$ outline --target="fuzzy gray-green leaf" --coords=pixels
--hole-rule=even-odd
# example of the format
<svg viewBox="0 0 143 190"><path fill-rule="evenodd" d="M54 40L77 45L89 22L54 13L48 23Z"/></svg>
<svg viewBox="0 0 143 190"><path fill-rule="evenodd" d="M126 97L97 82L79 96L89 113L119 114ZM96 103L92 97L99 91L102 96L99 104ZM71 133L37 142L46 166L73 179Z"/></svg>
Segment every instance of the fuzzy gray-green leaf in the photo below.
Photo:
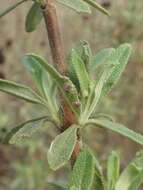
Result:
<svg viewBox="0 0 143 190"><path fill-rule="evenodd" d="M71 177L70 183L70 187L74 186L76 188L79 190L91 190L93 182L95 171L95 164L93 155L90 153L88 149L84 149L79 155L74 166Z"/></svg>
<svg viewBox="0 0 143 190"><path fill-rule="evenodd" d="M84 1L90 5L98 10L108 16L110 16L110 14L107 10L94 0L82 0Z"/></svg>
<svg viewBox="0 0 143 190"><path fill-rule="evenodd" d="M61 134L57 136L51 144L50 148L48 152L48 159L49 165L51 169L56 170L63 166L69 161L75 146L77 138L77 127L79 126L74 125L70 127L65 131Z"/></svg>
<svg viewBox="0 0 143 190"><path fill-rule="evenodd" d="M116 183L119 176L120 163L119 158L119 154L117 152L113 151L112 151L108 158L107 167L107 186L108 190L114 190L115 186Z"/></svg>
<svg viewBox="0 0 143 190"><path fill-rule="evenodd" d="M27 32L33 32L37 27L41 21L43 16L42 13L42 11L40 7L39 3L35 2L30 9L27 15L26 20L25 27Z"/></svg>
<svg viewBox="0 0 143 190"><path fill-rule="evenodd" d="M110 56L115 52L115 49L113 48L108 48L101 50L99 52L98 51L96 55L92 57L92 60L90 64L90 70L92 74L95 74L96 70L98 67L98 66L102 66L107 63L107 60L108 62Z"/></svg>
<svg viewBox="0 0 143 190"><path fill-rule="evenodd" d="M135 158L131 162L123 171L116 184L115 189L116 190L135 190L137 189L132 189L133 185L132 187L131 184L134 185L131 183L134 183L137 178L137 180L136 182L141 182L140 181L140 180L138 181L137 177L138 178L142 177L143 167L143 151L139 151L141 152L138 152ZM140 174L141 176L139 176Z"/></svg>
<svg viewBox="0 0 143 190"><path fill-rule="evenodd" d="M76 74L79 81L81 91L81 95L82 93L83 97L87 97L89 92L90 86L90 80L87 72L86 67L83 61L80 57L73 48L71 55L71 61Z"/></svg>
<svg viewBox="0 0 143 190"><path fill-rule="evenodd" d="M2 91L15 96L21 99L23 99L30 102L39 104L43 104L41 97L35 93L32 89L24 85L22 85L6 80L0 79L0 91Z"/></svg>
<svg viewBox="0 0 143 190"><path fill-rule="evenodd" d="M90 119L87 123L87 124L91 124L92 126L92 124L98 127L102 127L103 128L108 129L121 135L128 138L133 141L139 144L143 145L143 135L142 135L131 130L124 126L124 125L117 123L104 119L101 120L97 119Z"/></svg>
<svg viewBox="0 0 143 190"><path fill-rule="evenodd" d="M39 129L41 125L39 125L39 121L40 122L43 120L47 119L47 116L42 116L44 117L41 117L29 120L21 124L16 127L12 128L6 135L3 141L4 144L8 144L10 142L12 144L16 143L23 140L24 137L30 137L33 133L34 132Z"/></svg>
<svg viewBox="0 0 143 190"><path fill-rule="evenodd" d="M130 185L129 190L139 190L139 188L143 183L143 169L142 169L132 182Z"/></svg>
<svg viewBox="0 0 143 190"><path fill-rule="evenodd" d="M117 48L114 55L113 54L113 58L117 60L120 63L118 64L117 64L113 71L111 75L105 84L104 87L102 94L102 96L105 96L114 86L118 81L120 79L121 75L123 72L127 64L131 54L132 50L131 45L129 44L123 44Z"/></svg>
<svg viewBox="0 0 143 190"><path fill-rule="evenodd" d="M56 1L68 7L73 9L74 10L80 13L80 12L83 13L81 12L86 13L91 13L91 11L87 3L82 0L58 0Z"/></svg>
<svg viewBox="0 0 143 190"><path fill-rule="evenodd" d="M28 54L27 56L31 57L37 61L42 67L45 71L49 73L51 77L55 82L55 83L60 89L63 94L65 98L72 110L76 115L77 117L80 113L80 104L77 91L74 85L71 80L67 77L66 76L62 76L53 66L47 63L46 62L45 60L38 56L34 54Z"/></svg>

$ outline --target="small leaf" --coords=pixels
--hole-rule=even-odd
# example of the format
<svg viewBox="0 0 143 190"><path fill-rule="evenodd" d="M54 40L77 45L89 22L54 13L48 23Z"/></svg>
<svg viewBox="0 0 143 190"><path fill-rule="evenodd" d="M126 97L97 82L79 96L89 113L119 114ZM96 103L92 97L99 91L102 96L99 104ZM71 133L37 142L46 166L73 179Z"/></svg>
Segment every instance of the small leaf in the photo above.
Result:
<svg viewBox="0 0 143 190"><path fill-rule="evenodd" d="M72 82L68 77L64 76L61 75L53 66L49 64L44 60L40 57L36 55L32 54L28 54L27 56L31 57L41 65L43 69L44 69L49 73L51 77L55 82L60 89L64 96L67 102L71 108L72 110L76 115L77 117L80 113L80 106L77 106L77 102L79 105L80 103L78 96L78 93L75 87Z"/></svg>
<svg viewBox="0 0 143 190"><path fill-rule="evenodd" d="M26 138L31 137L32 134L38 130L41 126L41 124L38 124L42 121L48 118L46 117L48 116L44 116L39 118L29 120L21 124L14 128L9 131L4 139L3 143L6 144L8 144L10 142L12 144L16 144L22 141Z"/></svg>
<svg viewBox="0 0 143 190"><path fill-rule="evenodd" d="M97 126L100 127L107 129L108 129L114 132L119 133L119 134L124 136L139 144L143 145L143 135L142 135L131 130L127 128L121 124L110 121L105 119L101 120L96 119L92 119L88 121L86 125L89 124L91 124L92 126L92 124Z"/></svg>
<svg viewBox="0 0 143 190"><path fill-rule="evenodd" d="M129 190L138 190L139 188L143 183L143 168L140 172L130 185Z"/></svg>
<svg viewBox="0 0 143 190"><path fill-rule="evenodd" d="M86 3L82 0L77 0L79 1L75 0L57 0L57 2L58 2L70 8L71 8L76 11L80 13L80 12L83 13L81 12L86 13L91 13L91 11L87 3Z"/></svg>
<svg viewBox="0 0 143 190"><path fill-rule="evenodd" d="M115 49L113 48L105 48L107 49L100 50L96 55L92 57L92 60L90 65L90 69L91 73L95 74L93 73L97 71L96 70L98 67L107 63L107 60L109 60L109 58L115 51Z"/></svg>
<svg viewBox="0 0 143 190"><path fill-rule="evenodd" d="M87 97L88 95L89 90L90 86L90 80L87 72L86 67L83 61L82 60L78 55L74 49L73 48L71 55L71 64L72 64L76 74L79 81L81 92L83 96L83 97Z"/></svg>
<svg viewBox="0 0 143 190"><path fill-rule="evenodd" d="M88 119L93 112L94 112L98 102L99 102L102 92L104 85L110 76L113 70L114 66L113 64L112 66L112 62L107 62L110 64L106 64L104 68L104 70L96 84L95 88L92 89L88 97L87 103L81 118L81 121L85 119L86 118ZM116 64L118 64L117 62Z"/></svg>
<svg viewBox="0 0 143 190"><path fill-rule="evenodd" d="M115 185L119 176L120 163L119 158L119 154L117 152L113 151L112 151L108 158L107 167L107 186L108 190L113 190L115 189Z"/></svg>
<svg viewBox="0 0 143 190"><path fill-rule="evenodd" d="M70 159L76 143L77 137L77 127L79 126L74 125L70 127L65 131L61 134L57 136L53 142L51 144L50 148L48 152L48 159L49 165L51 169L56 170L65 165Z"/></svg>
<svg viewBox="0 0 143 190"><path fill-rule="evenodd" d="M41 8L40 7L39 3L35 2L30 9L27 15L26 20L25 27L27 32L33 32L37 27L41 21L43 17Z"/></svg>
<svg viewBox="0 0 143 190"><path fill-rule="evenodd" d="M85 1L87 3L101 12L107 15L108 16L110 16L110 13L104 8L94 0L82 0Z"/></svg>
<svg viewBox="0 0 143 190"><path fill-rule="evenodd" d="M56 96L56 85L54 81L50 78L48 74L42 67L36 59L35 59L31 56L24 56L23 60L22 61L23 64L28 70L32 75L35 82L38 87L39 90L41 94L47 103L48 107L53 114L57 114L56 113L58 109L57 107Z"/></svg>
<svg viewBox="0 0 143 190"><path fill-rule="evenodd" d="M0 91L2 91L8 93L17 97L23 99L32 103L43 104L41 97L28 87L23 85L20 85L16 83L6 80L4 80L0 79Z"/></svg>
<svg viewBox="0 0 143 190"><path fill-rule="evenodd" d="M15 4L9 7L5 10L0 12L0 18L4 16L15 9L17 7L23 3L27 1L28 0L22 0L15 3Z"/></svg>
<svg viewBox="0 0 143 190"><path fill-rule="evenodd" d="M92 54L90 47L88 43L89 42L84 41L80 41L74 48L74 49L84 64L87 71L89 70L89 65L91 60ZM68 73L70 78L75 85L79 92L80 88L79 81L73 65L72 58L72 51L71 51L69 56L68 59Z"/></svg>
<svg viewBox="0 0 143 190"><path fill-rule="evenodd" d="M113 54L114 59L115 59L121 64L117 64L108 80L106 82L104 86L103 93L102 91L102 96L105 96L114 86L118 81L120 79L121 75L125 68L127 64L132 51L131 45L129 44L123 44L117 48L114 55Z"/></svg>
<svg viewBox="0 0 143 190"><path fill-rule="evenodd" d="M71 176L70 187L72 187L72 186L78 189L85 190L91 190L91 189L93 182L95 171L95 163L93 155L90 153L88 149L84 149L79 155L77 159L73 168L72 174Z"/></svg>
<svg viewBox="0 0 143 190"><path fill-rule="evenodd" d="M139 184L140 186L140 182L143 181L143 151L141 151L137 153L135 159L133 159L129 165L125 168L118 180L115 187L115 190L136 190L136 188ZM136 187L134 188L131 187Z"/></svg>

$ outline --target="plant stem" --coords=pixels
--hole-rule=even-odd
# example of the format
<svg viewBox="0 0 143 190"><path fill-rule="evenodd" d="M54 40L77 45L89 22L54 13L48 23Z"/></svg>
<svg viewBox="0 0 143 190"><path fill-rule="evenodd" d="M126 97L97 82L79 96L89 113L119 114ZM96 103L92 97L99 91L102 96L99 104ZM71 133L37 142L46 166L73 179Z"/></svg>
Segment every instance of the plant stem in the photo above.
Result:
<svg viewBox="0 0 143 190"><path fill-rule="evenodd" d="M47 0L43 2L45 2L46 3L42 5L43 14L45 21L47 31L52 55L53 61L58 70L61 74L66 75L67 71L67 67L65 63L65 55L64 51L63 44L60 31L58 19L56 10L55 1L56 0ZM69 106L65 100L62 95L60 95L61 101L62 106L64 115L63 122L63 126L61 126L61 132L62 132L76 122L74 113L71 110ZM80 151L80 144L78 140L77 139L77 143L71 159L72 167Z"/></svg>
<svg viewBox="0 0 143 190"><path fill-rule="evenodd" d="M56 66L58 70L61 74L66 74L66 70L67 70L65 62L65 57L63 45L61 37L61 35L59 27L57 15L56 8L54 2L54 0L47 0L45 6L43 8L43 13L45 21L47 31L49 40L49 42L51 49L52 56L54 63Z"/></svg>

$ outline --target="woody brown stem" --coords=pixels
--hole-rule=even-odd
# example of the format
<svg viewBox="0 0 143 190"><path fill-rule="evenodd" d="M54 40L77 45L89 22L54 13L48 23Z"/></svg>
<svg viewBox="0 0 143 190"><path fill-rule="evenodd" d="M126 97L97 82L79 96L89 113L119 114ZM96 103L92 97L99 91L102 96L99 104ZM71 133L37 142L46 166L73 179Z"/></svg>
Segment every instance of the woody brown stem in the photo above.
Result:
<svg viewBox="0 0 143 190"><path fill-rule="evenodd" d="M44 18L48 35L49 42L51 50L53 61L53 62L58 70L61 74L66 75L67 69L67 67L65 63L65 55L62 40L59 25L56 9L55 2L55 0L46 0L44 5L42 7ZM69 106L63 97L60 94L61 102L64 114L64 122L62 127L61 125L61 132L76 122L74 113L71 110ZM73 152L72 159L71 157L71 162L74 163L78 154L79 154L80 146L80 145L77 140L77 143Z"/></svg>
<svg viewBox="0 0 143 190"><path fill-rule="evenodd" d="M60 31L58 21L56 9L54 0L47 0L45 6L43 8L43 13L45 21L47 31L49 40L49 42L51 50L53 61L56 66L58 70L61 74L66 74L66 70L67 70L65 62L65 55Z"/></svg>

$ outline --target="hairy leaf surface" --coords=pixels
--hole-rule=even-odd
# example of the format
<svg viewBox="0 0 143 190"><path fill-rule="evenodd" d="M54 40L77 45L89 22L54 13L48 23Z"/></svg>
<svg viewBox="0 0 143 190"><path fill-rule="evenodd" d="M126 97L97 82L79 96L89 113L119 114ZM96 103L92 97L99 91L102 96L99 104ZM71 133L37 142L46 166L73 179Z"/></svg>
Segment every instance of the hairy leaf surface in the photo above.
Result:
<svg viewBox="0 0 143 190"><path fill-rule="evenodd" d="M9 131L4 140L4 143L7 144L7 143L14 144L22 143L24 140L31 137L33 133L34 133L41 128L42 125L41 125L43 121L48 117L46 116L45 116L38 118L29 120L23 123Z"/></svg>
<svg viewBox="0 0 143 190"><path fill-rule="evenodd" d="M15 96L17 97L33 103L42 104L43 104L42 99L39 95L35 93L32 89L24 85L22 85L6 80L0 79L0 91L2 91Z"/></svg>
<svg viewBox="0 0 143 190"><path fill-rule="evenodd" d="M74 166L71 177L70 185L71 187L73 186L79 190L91 190L94 178L95 172L95 161L93 156L89 151L88 149L84 149L79 155Z"/></svg>
<svg viewBox="0 0 143 190"><path fill-rule="evenodd" d="M53 66L49 64L44 60L40 57L36 55L32 54L28 54L27 56L31 57L37 61L38 61L38 62L50 75L60 89L68 103L71 108L73 112L75 112L77 116L79 115L80 111L80 106L77 106L77 104L80 104L77 91L75 87L69 78L65 76L62 76Z"/></svg>
<svg viewBox="0 0 143 190"><path fill-rule="evenodd" d="M108 158L107 167L107 189L109 190L113 190L115 189L115 185L119 176L120 164L119 158L119 154L117 152L113 151L112 151Z"/></svg>
<svg viewBox="0 0 143 190"><path fill-rule="evenodd" d="M56 170L63 166L67 163L71 156L75 146L77 138L77 127L79 126L74 125L70 127L61 134L57 136L51 144L50 148L48 152L48 159L49 165L51 169Z"/></svg>
<svg viewBox="0 0 143 190"><path fill-rule="evenodd" d="M131 162L123 171L116 184L115 189L116 190L136 190L136 187L141 184L139 183L143 180L142 176L143 178L143 151L139 151L141 152L138 152L135 158ZM131 188L135 187L135 189L133 189Z"/></svg>
<svg viewBox="0 0 143 190"><path fill-rule="evenodd" d="M86 13L91 13L91 11L87 3L86 3L82 0L57 0L58 2L70 8L71 8L76 11L80 13L80 12L83 13L81 12Z"/></svg>
<svg viewBox="0 0 143 190"><path fill-rule="evenodd" d="M102 127L103 128L108 129L114 132L119 133L119 134L124 136L139 144L143 145L143 135L142 135L131 130L124 126L124 125L110 121L105 119L101 120L97 119L91 119L86 123L88 124L92 124L98 127Z"/></svg>

